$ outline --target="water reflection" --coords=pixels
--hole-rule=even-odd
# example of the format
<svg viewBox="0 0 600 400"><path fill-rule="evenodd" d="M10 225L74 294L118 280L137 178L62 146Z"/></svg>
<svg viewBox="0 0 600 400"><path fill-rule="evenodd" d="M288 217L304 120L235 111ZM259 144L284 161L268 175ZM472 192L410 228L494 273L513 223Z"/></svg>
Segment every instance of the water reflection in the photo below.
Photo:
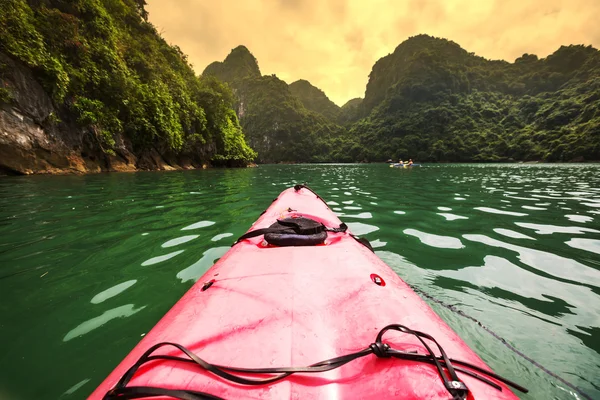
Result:
<svg viewBox="0 0 600 400"><path fill-rule="evenodd" d="M63 341L66 342L86 334L102 326L113 319L128 317L146 308L146 305L135 309L133 304L128 304L104 312L103 314L99 316L86 321L82 323L70 331L64 336Z"/></svg>
<svg viewBox="0 0 600 400"><path fill-rule="evenodd" d="M2 320L11 322L0 329L0 340L9 344L0 363L0 391L26 398L58 398L83 380L91 378L71 395L84 399L113 366L104 356L112 353L114 361L127 353L154 324L229 247L229 239L241 236L277 194L288 186L305 181L333 206L354 233L368 236L377 252L404 280L472 314L536 360L600 398L600 391L594 387L600 358L599 244L600 234L600 166L554 165L431 165L406 174L390 174L389 166L375 165L328 165L262 166L253 169L100 175L80 177L15 177L0 182L0 299ZM479 327L432 303L433 307L486 362L501 375L522 378L533 389L523 400L572 398L534 368L519 361ZM137 310L132 304L147 305L135 318L117 320ZM477 206L497 210L500 214L473 209ZM195 235L189 242L178 240ZM168 242L176 247L161 248ZM341 207L361 207L357 211Z"/></svg>
<svg viewBox="0 0 600 400"><path fill-rule="evenodd" d="M214 225L216 223L213 221L199 221L199 222L192 224L181 229L182 230L190 230L202 228Z"/></svg>
<svg viewBox="0 0 600 400"><path fill-rule="evenodd" d="M600 231L595 229L579 227L571 227L551 225L517 222L514 223L523 228L535 230L536 234L544 235L548 235L556 233L583 234L587 232L592 233L600 233Z"/></svg>
<svg viewBox="0 0 600 400"><path fill-rule="evenodd" d="M422 243L429 246L438 248L453 249L461 249L465 247L459 239L453 237L443 236L428 233L419 231L414 229L405 229L403 232L408 235L417 237Z"/></svg>
<svg viewBox="0 0 600 400"><path fill-rule="evenodd" d="M136 279L123 282L105 290L97 294L89 301L93 304L98 304L123 292L135 284L137 281Z"/></svg>
<svg viewBox="0 0 600 400"><path fill-rule="evenodd" d="M565 215L566 218L573 222L584 223L590 222L593 221L593 217L582 215Z"/></svg>
<svg viewBox="0 0 600 400"><path fill-rule="evenodd" d="M468 219L468 217L458 215L450 213L437 213L437 215L439 215L445 218L446 220L451 221L464 219Z"/></svg>
<svg viewBox="0 0 600 400"><path fill-rule="evenodd" d="M188 242L195 239L199 237L199 235L185 235L187 236L183 236L173 239L172 239L162 244L161 247L165 248L172 247Z"/></svg>
<svg viewBox="0 0 600 400"><path fill-rule="evenodd" d="M73 394L91 380L89 379L91 378L86 378L79 382L74 385L65 391L61 397L65 396L69 396Z"/></svg>
<svg viewBox="0 0 600 400"><path fill-rule="evenodd" d="M144 266L148 266L163 262L164 261L168 260L184 252L186 250L178 250L180 251L175 251L167 254L151 258L145 261L140 265Z"/></svg>
<svg viewBox="0 0 600 400"><path fill-rule="evenodd" d="M596 270L574 260L543 251L528 248L507 243L482 235L471 235L467 234L462 236L467 240L484 244L493 247L498 247L517 252L519 256L520 261L529 266L543 272L569 281L580 282L583 284L591 284L600 287L600 271Z"/></svg>
<svg viewBox="0 0 600 400"><path fill-rule="evenodd" d="M365 235L369 233L374 232L380 229L380 228L374 225L371 225L359 222L348 222L347 225L352 233L356 235Z"/></svg>
<svg viewBox="0 0 600 400"><path fill-rule="evenodd" d="M473 209L488 213L497 214L507 215L512 216L525 216L529 215L525 213L515 212L506 211L488 207L476 207Z"/></svg>
<svg viewBox="0 0 600 400"><path fill-rule="evenodd" d="M600 254L600 240L592 239L574 238L564 243L566 243L570 247L583 250L597 254Z"/></svg>
<svg viewBox="0 0 600 400"><path fill-rule="evenodd" d="M216 235L210 240L214 242L215 242L225 238L233 236L233 233L224 233Z"/></svg>
<svg viewBox="0 0 600 400"><path fill-rule="evenodd" d="M196 262L178 273L177 272L177 276L183 283L189 280L196 281L205 272L221 257L232 247L229 246L222 247L218 247L209 249L204 252L202 257Z"/></svg>
<svg viewBox="0 0 600 400"><path fill-rule="evenodd" d="M369 219L373 218L373 215L369 212L362 212L364 213L354 214L341 214L345 217L343 218L350 218L365 219Z"/></svg>
<svg viewBox="0 0 600 400"><path fill-rule="evenodd" d="M504 236L511 237L509 238L521 239L536 240L536 239L518 232L509 229L499 228L494 228L493 231Z"/></svg>

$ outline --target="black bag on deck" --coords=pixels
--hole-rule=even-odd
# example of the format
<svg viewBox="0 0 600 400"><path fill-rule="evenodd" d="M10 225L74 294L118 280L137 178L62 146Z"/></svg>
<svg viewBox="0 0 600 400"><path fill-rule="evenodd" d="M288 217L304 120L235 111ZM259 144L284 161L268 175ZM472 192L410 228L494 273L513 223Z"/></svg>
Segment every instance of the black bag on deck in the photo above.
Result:
<svg viewBox="0 0 600 400"><path fill-rule="evenodd" d="M324 243L327 237L327 232L325 226L321 223L311 219L303 217L291 218L288 217L277 221L268 228L270 232L264 234L265 240L270 244L278 246L311 246Z"/></svg>

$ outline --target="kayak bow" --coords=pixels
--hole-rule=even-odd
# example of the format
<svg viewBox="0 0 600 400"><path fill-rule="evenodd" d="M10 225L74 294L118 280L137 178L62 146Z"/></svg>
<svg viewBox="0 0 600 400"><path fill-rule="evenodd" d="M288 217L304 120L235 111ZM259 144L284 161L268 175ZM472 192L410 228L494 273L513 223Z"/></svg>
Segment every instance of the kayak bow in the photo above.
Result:
<svg viewBox="0 0 600 400"><path fill-rule="evenodd" d="M198 399L236 398L269 399L381 399L386 398L415 399L518 399L506 386L507 381L497 376L412 289L345 226L318 195L300 184L281 193L244 236L213 266L196 283L154 327L91 395L90 399L167 398ZM309 245L276 246L266 242L263 235L315 235L325 230L324 243ZM293 222L303 218L303 225ZM304 220L318 222L312 226Z"/></svg>

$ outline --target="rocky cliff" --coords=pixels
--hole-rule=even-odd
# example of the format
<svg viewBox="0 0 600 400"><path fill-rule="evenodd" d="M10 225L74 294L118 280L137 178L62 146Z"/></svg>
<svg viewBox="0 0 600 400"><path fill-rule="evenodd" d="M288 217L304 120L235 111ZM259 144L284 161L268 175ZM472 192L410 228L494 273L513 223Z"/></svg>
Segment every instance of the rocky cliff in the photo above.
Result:
<svg viewBox="0 0 600 400"><path fill-rule="evenodd" d="M233 90L236 100L236 111L250 146L258 152L258 160L263 163L284 162L307 162L350 161L345 154L339 152L345 139L345 132L339 125L322 114L308 109L306 105L313 108L312 96L296 96L293 89L285 82L274 75L262 77L256 59L245 46L237 46L223 61L210 64L203 72L202 77L214 77L228 84ZM325 101L337 108L320 90L306 82L295 84L294 88L303 92L307 85L310 93L317 92L318 101Z"/></svg>
<svg viewBox="0 0 600 400"><path fill-rule="evenodd" d="M255 152L248 147L234 111L232 94L227 87L213 79L200 79L195 75L184 54L177 47L167 44L148 21L143 1L101 2L47 0L43 2L12 0L3 3L0 15L0 159L0 172L5 174L55 173L194 168L210 164L225 165L245 165L255 157Z"/></svg>

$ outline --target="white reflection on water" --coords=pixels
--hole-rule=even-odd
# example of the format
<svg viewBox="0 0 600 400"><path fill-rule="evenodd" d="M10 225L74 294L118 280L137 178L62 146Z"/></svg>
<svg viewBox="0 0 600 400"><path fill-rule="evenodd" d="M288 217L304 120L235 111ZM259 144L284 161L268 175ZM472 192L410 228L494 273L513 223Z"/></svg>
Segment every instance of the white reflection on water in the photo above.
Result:
<svg viewBox="0 0 600 400"><path fill-rule="evenodd" d="M137 281L136 279L123 282L105 290L95 295L91 300L91 304L98 304L121 293L135 284Z"/></svg>
<svg viewBox="0 0 600 400"><path fill-rule="evenodd" d="M210 240L214 242L221 240L221 239L233 236L233 233L223 233L221 234L216 235Z"/></svg>
<svg viewBox="0 0 600 400"><path fill-rule="evenodd" d="M476 207L473 209L488 213L515 216L526 216L529 214L524 213L507 211L495 209L496 208L484 207Z"/></svg>
<svg viewBox="0 0 600 400"><path fill-rule="evenodd" d="M446 220L451 221L455 220L468 219L468 217L458 215L450 213L437 213L438 215L443 216Z"/></svg>
<svg viewBox="0 0 600 400"><path fill-rule="evenodd" d="M600 240L592 239L578 238L574 238L564 243L573 248L579 249L598 254L600 254Z"/></svg>
<svg viewBox="0 0 600 400"><path fill-rule="evenodd" d="M190 230L202 228L214 225L216 223L213 221L199 221L199 222L192 224L181 229L182 230Z"/></svg>
<svg viewBox="0 0 600 400"><path fill-rule="evenodd" d="M518 232L512 230L500 228L494 228L493 230L497 233L502 235L505 236L518 239L525 239L536 240L536 239Z"/></svg>
<svg viewBox="0 0 600 400"><path fill-rule="evenodd" d="M144 266L147 266L156 264L170 259L184 252L184 250L179 250L165 255L154 257L145 261L140 265Z"/></svg>
<svg viewBox="0 0 600 400"><path fill-rule="evenodd" d="M196 281L200 277L220 258L232 247L229 246L224 246L207 249L204 253L202 257L198 261L186 268L177 273L177 277L183 282L190 280Z"/></svg>
<svg viewBox="0 0 600 400"><path fill-rule="evenodd" d="M418 238L422 243L432 247L450 249L460 249L465 247L460 240L460 239L452 237L436 235L424 232L419 231L414 229L405 229L403 232L408 235L414 236Z"/></svg>
<svg viewBox="0 0 600 400"><path fill-rule="evenodd" d="M352 233L356 235L365 235L372 232L379 230L379 227L359 222L348 222L347 225Z"/></svg>
<svg viewBox="0 0 600 400"><path fill-rule="evenodd" d="M580 234L584 234L585 232L596 233L600 233L600 231L594 229L581 227L570 227L550 225L518 222L515 222L515 224L521 227L528 229L536 230L535 234L540 234L544 235L546 234L561 233Z"/></svg>
<svg viewBox="0 0 600 400"><path fill-rule="evenodd" d="M176 246L190 241L195 239L199 237L199 235L188 235L180 237L173 239L172 239L162 244L161 247L166 248Z"/></svg>
<svg viewBox="0 0 600 400"><path fill-rule="evenodd" d="M484 235L477 235L467 234L462 237L473 242L478 242L493 247L504 248L518 253L520 261L531 267L551 275L571 281L583 282L595 285L600 286L600 271L596 270L574 260L543 251L532 249L503 242Z"/></svg>
<svg viewBox="0 0 600 400"><path fill-rule="evenodd" d="M570 214L564 216L571 221L580 223L584 223L593 221L593 217L583 215Z"/></svg>
<svg viewBox="0 0 600 400"><path fill-rule="evenodd" d="M114 308L104 312L103 314L99 316L86 321L82 323L67 333L63 339L63 343L69 341L75 338L86 334L102 326L113 319L128 317L144 309L146 306L135 309L133 304L129 304Z"/></svg>

